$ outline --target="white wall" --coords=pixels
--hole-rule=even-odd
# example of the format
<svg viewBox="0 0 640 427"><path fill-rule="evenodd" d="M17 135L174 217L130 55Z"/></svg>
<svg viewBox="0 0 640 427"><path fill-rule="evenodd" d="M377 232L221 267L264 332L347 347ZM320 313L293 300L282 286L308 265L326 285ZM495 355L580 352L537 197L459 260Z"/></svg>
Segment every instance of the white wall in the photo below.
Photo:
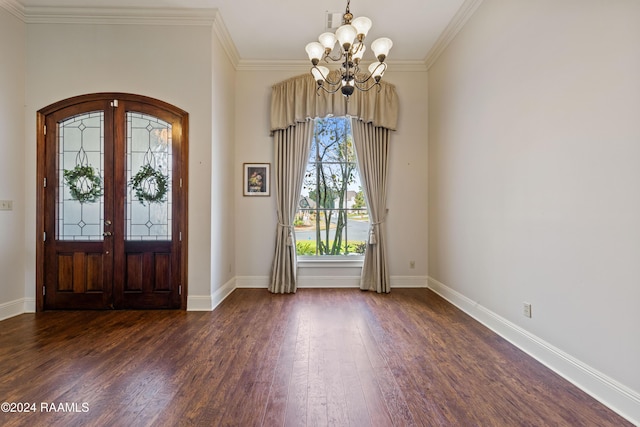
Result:
<svg viewBox="0 0 640 427"><path fill-rule="evenodd" d="M234 212L235 194L234 181L235 171L233 161L235 154L235 71L217 36L212 33L212 92L211 96L212 104L211 131L212 135L211 162L211 196L208 202L211 207L211 252L210 256L211 274L211 287L210 294L213 295L212 308L234 287L233 278L235 274L235 217Z"/></svg>
<svg viewBox="0 0 640 427"><path fill-rule="evenodd" d="M13 202L13 211L0 211L0 320L20 313L24 311L23 291L25 260L24 252L25 206L25 179L23 171L24 159L24 91L25 56L24 52L25 40L25 24L0 6L0 72L0 153L0 200L9 200Z"/></svg>
<svg viewBox="0 0 640 427"><path fill-rule="evenodd" d="M238 71L236 78L235 135L235 149L233 165L235 172L234 188L235 203L236 276L266 277L270 274L273 249L275 245L275 229L277 222L275 210L275 194L272 186L270 197L244 197L242 190L242 171L243 163L270 163L273 167L273 144L269 129L269 120L271 85L291 76L285 73L274 71L266 72Z"/></svg>
<svg viewBox="0 0 640 427"><path fill-rule="evenodd" d="M385 79L396 86L400 104L400 117L397 131L392 134L389 174L389 214L387 218L390 260L389 265L393 285L397 286L422 284L426 286L427 261L427 197L426 193L427 175L427 102L426 98L427 82L425 71L394 71L390 62L390 69L385 75ZM239 71L237 75L236 94L236 150L235 165L236 183L234 187L236 198L236 266L240 285L266 286L266 281L270 274L277 222L273 189L271 197L243 197L241 183L243 163L256 162L273 162L273 141L269 132L269 119L271 86L305 71ZM334 276L359 277L359 269L351 269L299 271L301 276ZM409 269L409 260L415 260L415 269Z"/></svg>
<svg viewBox="0 0 640 427"><path fill-rule="evenodd" d="M134 93L156 98L180 107L189 113L189 267L188 271L189 295L211 295L212 277L223 278L219 272L212 274L211 253L226 242L212 243L212 143L212 26L168 25L164 26L146 25L28 24L27 28L26 67L26 133L23 144L26 154L25 191L27 231L24 240L27 250L27 273L24 292L27 297L34 297L35 279L35 181L36 144L35 125L36 111L56 101L80 94L109 91ZM215 85L220 86L219 80L214 79ZM220 141L217 133L215 145Z"/></svg>
<svg viewBox="0 0 640 427"><path fill-rule="evenodd" d="M620 410L640 421L640 332L640 311L636 309L640 298L640 115L640 2L633 0L510 0L486 0L429 71L430 244L429 277L566 353L634 395L635 404ZM524 301L533 304L533 318L521 315Z"/></svg>

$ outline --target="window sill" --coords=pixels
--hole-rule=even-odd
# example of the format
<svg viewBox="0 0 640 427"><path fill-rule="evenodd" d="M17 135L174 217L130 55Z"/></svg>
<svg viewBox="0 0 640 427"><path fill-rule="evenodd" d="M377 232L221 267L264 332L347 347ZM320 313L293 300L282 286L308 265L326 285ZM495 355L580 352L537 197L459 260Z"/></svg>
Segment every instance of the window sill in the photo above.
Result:
<svg viewBox="0 0 640 427"><path fill-rule="evenodd" d="M329 257L331 256L321 257L299 256L297 261L298 267L305 268L356 268L360 268L363 266L364 256L343 257L344 256Z"/></svg>

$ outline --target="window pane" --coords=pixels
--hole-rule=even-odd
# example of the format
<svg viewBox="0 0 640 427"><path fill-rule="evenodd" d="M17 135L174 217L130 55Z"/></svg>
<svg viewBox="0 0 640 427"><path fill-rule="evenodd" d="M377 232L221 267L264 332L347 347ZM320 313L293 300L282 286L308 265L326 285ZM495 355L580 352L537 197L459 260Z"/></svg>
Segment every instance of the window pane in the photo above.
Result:
<svg viewBox="0 0 640 427"><path fill-rule="evenodd" d="M301 196L299 202L299 209L294 222L298 255L363 255L369 226L355 156L349 119L342 117L334 118L316 119L310 155Z"/></svg>
<svg viewBox="0 0 640 427"><path fill-rule="evenodd" d="M126 202L127 214L125 228L127 240L151 240L166 241L171 240L172 208L172 125L154 116L133 112L127 112L127 182L129 183Z"/></svg>
<svg viewBox="0 0 640 427"><path fill-rule="evenodd" d="M104 116L102 111L96 111L72 117L58 123L58 177L56 239L61 240L97 241L103 240L102 229L103 202L104 150Z"/></svg>

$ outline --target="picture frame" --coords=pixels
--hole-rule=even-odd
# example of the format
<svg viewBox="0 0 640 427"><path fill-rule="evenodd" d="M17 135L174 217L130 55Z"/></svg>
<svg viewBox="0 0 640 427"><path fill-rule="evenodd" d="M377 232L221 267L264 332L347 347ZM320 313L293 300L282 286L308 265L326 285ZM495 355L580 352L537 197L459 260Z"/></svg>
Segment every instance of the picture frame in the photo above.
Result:
<svg viewBox="0 0 640 427"><path fill-rule="evenodd" d="M243 195L252 197L259 196L270 196L270 163L243 163Z"/></svg>

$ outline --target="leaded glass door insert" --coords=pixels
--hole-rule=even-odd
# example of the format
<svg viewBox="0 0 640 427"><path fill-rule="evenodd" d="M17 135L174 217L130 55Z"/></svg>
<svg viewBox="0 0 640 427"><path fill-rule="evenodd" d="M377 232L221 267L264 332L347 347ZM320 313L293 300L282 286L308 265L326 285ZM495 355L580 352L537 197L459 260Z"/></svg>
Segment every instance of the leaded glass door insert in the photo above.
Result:
<svg viewBox="0 0 640 427"><path fill-rule="evenodd" d="M37 309L186 308L186 234L187 204L186 173L188 114L180 109L154 99L128 94L94 94L67 99L38 111L39 130L38 141L38 181L44 184L38 194L38 217L37 230L43 241L37 245Z"/></svg>
<svg viewBox="0 0 640 427"><path fill-rule="evenodd" d="M171 230L172 190L171 186L172 164L172 128L171 124L150 115L132 112L126 114L127 130L127 180L129 184L126 208L127 213L126 230L126 239L136 241L146 240L171 241Z"/></svg>
<svg viewBox="0 0 640 427"><path fill-rule="evenodd" d="M58 192L56 236L58 240L84 241L103 240L104 206L103 188L104 166L104 114L101 110L79 115L63 121L58 124Z"/></svg>

